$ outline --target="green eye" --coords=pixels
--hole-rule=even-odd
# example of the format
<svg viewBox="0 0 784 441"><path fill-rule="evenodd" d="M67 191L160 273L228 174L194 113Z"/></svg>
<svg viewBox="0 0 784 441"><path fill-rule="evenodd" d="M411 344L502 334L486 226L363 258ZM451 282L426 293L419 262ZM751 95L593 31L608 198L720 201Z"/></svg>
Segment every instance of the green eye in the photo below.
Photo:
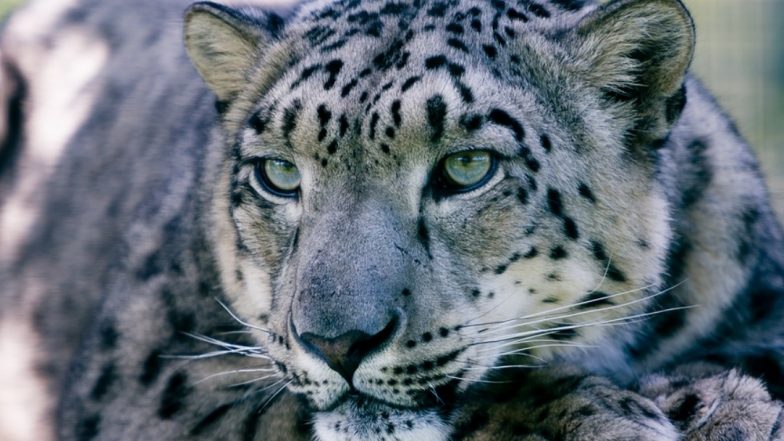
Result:
<svg viewBox="0 0 784 441"><path fill-rule="evenodd" d="M275 195L285 197L296 197L298 193L301 181L299 172L296 166L290 162L280 159L270 158L272 159L264 159L257 164L256 171L258 181L264 186L266 190Z"/></svg>
<svg viewBox="0 0 784 441"><path fill-rule="evenodd" d="M493 174L495 167L495 163L493 155L487 151L478 150L474 151L464 151L449 156L443 161L442 170L443 175L452 191L459 192L464 192L472 190L484 184Z"/></svg>

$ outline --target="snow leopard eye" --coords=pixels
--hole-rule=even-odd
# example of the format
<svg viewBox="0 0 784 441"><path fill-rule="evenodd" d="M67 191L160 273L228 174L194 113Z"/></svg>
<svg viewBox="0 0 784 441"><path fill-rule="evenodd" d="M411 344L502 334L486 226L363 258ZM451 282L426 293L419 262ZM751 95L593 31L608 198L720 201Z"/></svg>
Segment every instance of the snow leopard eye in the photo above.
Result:
<svg viewBox="0 0 784 441"><path fill-rule="evenodd" d="M257 181L260 183L263 189L276 196L283 197L294 198L298 196L301 180L300 173L295 165L288 161L276 158L266 158L261 160L256 164L255 171Z"/></svg>
<svg viewBox="0 0 784 441"><path fill-rule="evenodd" d="M448 156L442 161L441 166L442 183L446 189L454 193L462 193L470 191L480 187L486 183L493 176L496 169L496 159L490 152L482 150L470 150L456 153Z"/></svg>

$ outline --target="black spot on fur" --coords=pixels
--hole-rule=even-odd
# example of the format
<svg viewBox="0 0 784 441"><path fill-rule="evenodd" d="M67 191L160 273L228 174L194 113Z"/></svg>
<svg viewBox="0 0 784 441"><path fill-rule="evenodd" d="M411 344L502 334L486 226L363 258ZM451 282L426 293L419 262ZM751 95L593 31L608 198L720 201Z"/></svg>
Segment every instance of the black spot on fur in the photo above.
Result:
<svg viewBox="0 0 784 441"><path fill-rule="evenodd" d="M430 70L438 69L447 65L448 62L446 57L443 55L439 55L435 56L432 56L425 59L425 67Z"/></svg>
<svg viewBox="0 0 784 441"><path fill-rule="evenodd" d="M599 242L591 241L591 249L592 253L597 260L603 263L608 262L608 257L604 249L604 246Z"/></svg>
<svg viewBox="0 0 784 441"><path fill-rule="evenodd" d="M90 393L91 400L99 401L105 396L109 389L116 380L117 376L114 362L109 362L102 367L100 374Z"/></svg>
<svg viewBox="0 0 784 441"><path fill-rule="evenodd" d="M457 87L462 99L464 103L473 103L474 99L473 91L467 86L463 83L460 80L455 81L455 86Z"/></svg>
<svg viewBox="0 0 784 441"><path fill-rule="evenodd" d="M616 304L608 298L609 296L607 293L599 291L595 291L585 296L579 300L580 305L576 308L581 309L586 309L610 306Z"/></svg>
<svg viewBox="0 0 784 441"><path fill-rule="evenodd" d="M549 18L551 15L549 11L541 5L537 3L532 3L528 6L528 10L538 17L543 18Z"/></svg>
<svg viewBox="0 0 784 441"><path fill-rule="evenodd" d="M183 409L190 393L190 388L187 384L187 376L184 372L180 371L171 376L162 394L160 405L157 414L162 419L169 419Z"/></svg>
<svg viewBox="0 0 784 441"><path fill-rule="evenodd" d="M380 37L383 29L383 23L380 21L373 21L366 29L365 34L369 36L378 37L376 38Z"/></svg>
<svg viewBox="0 0 784 441"><path fill-rule="evenodd" d="M347 118L345 114L342 114L339 120L339 133L340 137L344 137L349 127L349 123Z"/></svg>
<svg viewBox="0 0 784 441"><path fill-rule="evenodd" d="M626 282L627 278L625 274L612 263L607 267L607 277L611 280L618 282Z"/></svg>
<svg viewBox="0 0 784 441"><path fill-rule="evenodd" d="M142 372L139 377L140 384L144 386L148 386L156 380L160 374L162 365L161 352L157 348L156 350L151 351L145 359L142 368Z"/></svg>
<svg viewBox="0 0 784 441"><path fill-rule="evenodd" d="M329 154L334 154L337 150L338 144L336 139L332 141L331 141L329 145L327 146L327 150Z"/></svg>
<svg viewBox="0 0 784 441"><path fill-rule="evenodd" d="M89 441L94 439L98 435L101 418L99 414L93 414L79 421L76 427L76 439L79 441Z"/></svg>
<svg viewBox="0 0 784 441"><path fill-rule="evenodd" d="M696 139L687 146L687 149L691 155L690 162L688 169L690 173L689 185L683 193L681 201L682 207L687 208L699 201L712 181L713 175L708 158L705 153L708 147L706 143L700 139Z"/></svg>
<svg viewBox="0 0 784 441"><path fill-rule="evenodd" d="M500 109L492 109L488 116L489 120L494 123L508 128L513 131L516 141L522 141L525 134L523 127L517 120L513 118L506 112Z"/></svg>
<svg viewBox="0 0 784 441"><path fill-rule="evenodd" d="M552 149L552 144L550 139L547 134L542 134L540 137L540 143L545 152L550 153Z"/></svg>
<svg viewBox="0 0 784 441"><path fill-rule="evenodd" d="M435 95L427 100L426 107L427 119L431 129L431 142L438 142L443 135L445 127L444 126L447 111L446 104L440 95Z"/></svg>
<svg viewBox="0 0 784 441"><path fill-rule="evenodd" d="M295 129L298 115L301 109L301 103L299 100L295 100L292 105L284 110L283 121L281 129L284 138L289 139L292 131Z"/></svg>
<svg viewBox="0 0 784 441"><path fill-rule="evenodd" d="M253 114L249 120L249 124L252 129L258 134L262 134L266 129L268 122L268 120L260 116L260 111L258 111Z"/></svg>
<svg viewBox="0 0 784 441"><path fill-rule="evenodd" d="M470 23L471 28L476 32L481 33L482 31L482 22L478 19L472 19Z"/></svg>
<svg viewBox="0 0 784 441"><path fill-rule="evenodd" d="M523 159L527 166L531 171L535 173L539 171L541 167L539 161L535 158L533 154L529 148L521 145L520 150L520 155Z"/></svg>
<svg viewBox="0 0 784 441"><path fill-rule="evenodd" d="M754 250L763 247L755 247L756 242L759 240L755 231L757 223L760 218L760 212L755 208L749 208L751 209L744 210L741 215L742 231L738 238L738 244L736 253L736 257L739 262L744 263L748 260Z"/></svg>
<svg viewBox="0 0 784 441"><path fill-rule="evenodd" d="M465 32L463 26L457 23L449 23L445 28L446 31L452 33L459 35L461 35Z"/></svg>
<svg viewBox="0 0 784 441"><path fill-rule="evenodd" d="M702 402L697 395L691 393L686 395L678 405L670 410L666 415L672 420L678 422L688 422L696 413Z"/></svg>
<svg viewBox="0 0 784 441"><path fill-rule="evenodd" d="M158 274L163 270L161 262L162 258L159 250L149 254L142 265L138 270L136 274L137 277L142 280L147 280Z"/></svg>
<svg viewBox="0 0 784 441"><path fill-rule="evenodd" d="M371 117L369 129L369 139L374 140L376 136L376 128L380 118L378 113L374 111Z"/></svg>
<svg viewBox="0 0 784 441"><path fill-rule="evenodd" d="M561 199L560 191L548 187L547 193L547 197L548 207L552 214L559 217L563 216L563 207Z"/></svg>
<svg viewBox="0 0 784 441"><path fill-rule="evenodd" d="M427 11L427 15L434 17L443 17L448 9L449 8L447 4L443 2L437 2Z"/></svg>
<svg viewBox="0 0 784 441"><path fill-rule="evenodd" d="M596 199L591 190L586 184L581 182L578 187L578 191L581 196L586 199L592 203L596 203Z"/></svg>
<svg viewBox="0 0 784 441"><path fill-rule="evenodd" d="M405 92L409 89L415 84L422 79L418 76L414 76L409 78L402 84L401 88L401 92Z"/></svg>
<svg viewBox="0 0 784 441"><path fill-rule="evenodd" d="M345 98L346 97L350 94L351 90L358 84L358 80L356 79L352 79L351 81L343 86L341 90L341 97Z"/></svg>
<svg viewBox="0 0 784 441"><path fill-rule="evenodd" d="M483 116L476 114L464 114L460 119L460 125L466 130L470 132L476 131L481 128L483 121Z"/></svg>
<svg viewBox="0 0 784 441"><path fill-rule="evenodd" d="M505 47L507 44L506 39L503 37L497 32L493 32L493 37L494 39L500 46Z"/></svg>
<svg viewBox="0 0 784 441"><path fill-rule="evenodd" d="M6 128L4 139L0 139L0 176L5 176L4 172L13 169L23 149L24 144L23 139L26 99L28 95L28 85L19 69L10 63L5 63L4 70L7 75L4 79L5 84L12 92L5 102L0 103L4 108L0 114L5 113L5 120L1 123Z"/></svg>
<svg viewBox="0 0 784 441"><path fill-rule="evenodd" d="M537 248L533 247L527 252L527 253L523 255L523 258L527 259L531 259L536 257L538 255L538 251Z"/></svg>
<svg viewBox="0 0 784 441"><path fill-rule="evenodd" d="M524 188L520 187L518 190L517 195L518 199L523 205L527 205L528 203L529 198L527 190Z"/></svg>
<svg viewBox="0 0 784 441"><path fill-rule="evenodd" d="M529 188L531 192L536 192L538 188L537 183L534 177L530 175L526 175L526 180L528 184Z"/></svg>
<svg viewBox="0 0 784 441"><path fill-rule="evenodd" d="M380 10L380 14L385 15L399 15L407 11L409 7L406 3L388 3Z"/></svg>
<svg viewBox="0 0 784 441"><path fill-rule="evenodd" d="M687 102L686 86L684 84L679 90L679 91L667 100L665 104L665 116L668 123L673 124L680 116Z"/></svg>
<svg viewBox="0 0 784 441"><path fill-rule="evenodd" d="M404 46L404 42L400 40L394 40L386 50L373 58L373 65L380 71L385 71L400 61L403 56L402 51Z"/></svg>
<svg viewBox="0 0 784 441"><path fill-rule="evenodd" d="M529 20L527 16L519 11L513 8L510 8L507 12L507 16L510 20L517 21L528 22Z"/></svg>
<svg viewBox="0 0 784 441"><path fill-rule="evenodd" d="M465 53L468 53L469 51L468 47L466 46L464 42L456 38L451 38L447 39L447 45L448 45Z"/></svg>
<svg viewBox="0 0 784 441"><path fill-rule="evenodd" d="M400 127L402 122L402 117L400 112L401 108L401 100L396 100L392 102L390 109L395 127Z"/></svg>
<svg viewBox="0 0 784 441"><path fill-rule="evenodd" d="M333 29L325 26L315 26L305 33L305 37L306 37L313 47L318 46L324 43L329 37L333 36L337 32Z"/></svg>
<svg viewBox="0 0 784 441"><path fill-rule="evenodd" d="M559 260L568 257L568 253L561 245L554 247L551 251L549 257L553 260Z"/></svg>
<svg viewBox="0 0 784 441"><path fill-rule="evenodd" d="M576 241L579 237L579 231L577 226L574 220L570 217L565 217L563 221L564 225L564 231L568 238Z"/></svg>
<svg viewBox="0 0 784 441"><path fill-rule="evenodd" d="M108 321L103 323L99 331L100 340L100 344L101 350L106 351L114 349L116 347L116 343L119 336L119 334L113 322Z"/></svg>
<svg viewBox="0 0 784 441"><path fill-rule="evenodd" d="M568 11L578 11L585 6L585 0L550 0L550 3L554 4L562 9L566 9Z"/></svg>
<svg viewBox="0 0 784 441"><path fill-rule="evenodd" d="M323 67L319 63L308 67L303 70L299 77L291 86L292 90L298 87L302 83L306 81L318 71Z"/></svg>
<svg viewBox="0 0 784 441"><path fill-rule="evenodd" d="M330 44L321 47L320 51L325 54L336 50L339 49L347 44L349 40L346 38L342 38Z"/></svg>
<svg viewBox="0 0 784 441"><path fill-rule="evenodd" d="M221 420L232 407L234 403L228 403L217 407L202 418L193 428L190 432L191 436L195 436L202 433L211 426Z"/></svg>
<svg viewBox="0 0 784 441"><path fill-rule="evenodd" d="M569 340L575 338L577 335L577 331L572 328L567 328L563 329L559 329L547 334L547 337L557 340ZM566 325L560 325L563 326L568 326Z"/></svg>
<svg viewBox="0 0 784 441"><path fill-rule="evenodd" d="M327 126L331 118L332 114L328 109L325 104L320 104L317 109L317 117L319 121L319 125L323 128Z"/></svg>

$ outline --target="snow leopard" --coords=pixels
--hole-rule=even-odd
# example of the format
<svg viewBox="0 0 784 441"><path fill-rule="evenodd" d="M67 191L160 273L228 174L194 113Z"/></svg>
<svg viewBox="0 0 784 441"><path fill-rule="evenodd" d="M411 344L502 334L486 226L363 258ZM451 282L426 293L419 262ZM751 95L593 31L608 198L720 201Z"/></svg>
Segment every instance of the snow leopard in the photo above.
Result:
<svg viewBox="0 0 784 441"><path fill-rule="evenodd" d="M48 387L50 435L61 440L600 440L783 440L780 401L784 392L784 240L755 157L732 121L689 71L696 36L691 16L679 0L313 0L292 7L232 6L207 2L82 0L63 4L34 36L20 31L33 12L20 11L3 30L0 202L3 206L2 324L31 335L31 371ZM43 147L57 152L47 163L33 154ZM59 102L62 112L45 112Z"/></svg>

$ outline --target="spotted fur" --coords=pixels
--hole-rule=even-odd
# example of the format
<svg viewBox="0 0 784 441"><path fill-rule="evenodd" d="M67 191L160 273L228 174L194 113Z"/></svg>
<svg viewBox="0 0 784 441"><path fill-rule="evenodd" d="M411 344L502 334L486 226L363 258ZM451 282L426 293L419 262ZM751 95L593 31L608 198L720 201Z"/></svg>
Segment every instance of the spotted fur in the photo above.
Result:
<svg viewBox="0 0 784 441"><path fill-rule="evenodd" d="M54 425L60 439L317 439L321 440L572 439L718 439L735 432L743 439L778 439L783 387L781 296L784 291L784 242L755 159L733 125L688 71L695 39L690 15L677 0L617 0L601 6L578 0L313 0L287 12L199 3L187 7L182 38L172 28L178 2L111 5L85 0L61 14L48 39L79 28L107 46L107 55L92 82L97 98L68 140L56 170L38 183L43 193L36 225L0 266L9 305L23 305L50 355L41 359L52 385L63 385ZM464 150L488 150L496 160L485 183L462 193L447 186L439 170L446 156ZM258 169L267 157L295 163L303 180L294 197L270 191ZM6 129L7 150L31 148ZM679 366L707 360L719 368L689 370ZM9 44L3 47L8 67L20 62ZM753 418L739 417L740 403L753 403ZM116 31L118 17L133 30Z"/></svg>

